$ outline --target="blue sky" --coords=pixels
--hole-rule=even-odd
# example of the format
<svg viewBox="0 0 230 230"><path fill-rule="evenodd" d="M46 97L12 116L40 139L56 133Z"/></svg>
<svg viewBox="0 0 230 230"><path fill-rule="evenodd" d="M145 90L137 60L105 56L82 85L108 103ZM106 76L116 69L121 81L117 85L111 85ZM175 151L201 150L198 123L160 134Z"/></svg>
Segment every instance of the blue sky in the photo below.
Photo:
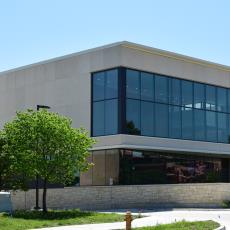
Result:
<svg viewBox="0 0 230 230"><path fill-rule="evenodd" d="M230 65L230 0L19 0L2 0L0 3L0 72L9 69L51 58L118 41L126 40L207 60L227 65Z"/></svg>

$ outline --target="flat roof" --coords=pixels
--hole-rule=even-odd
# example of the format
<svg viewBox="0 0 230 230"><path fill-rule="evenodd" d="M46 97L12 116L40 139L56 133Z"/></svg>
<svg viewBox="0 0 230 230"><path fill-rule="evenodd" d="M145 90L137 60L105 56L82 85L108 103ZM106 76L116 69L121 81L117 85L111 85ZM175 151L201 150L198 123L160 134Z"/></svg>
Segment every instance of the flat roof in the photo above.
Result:
<svg viewBox="0 0 230 230"><path fill-rule="evenodd" d="M230 66L220 64L200 59L172 52L143 45L130 42L126 41L122 41L120 42L112 43L110 44L82 51L66 55L50 59L27 65L0 72L0 76L1 75L21 70L36 66L63 60L73 57L92 52L98 51L109 48L119 46L125 47L131 49L150 54L162 56L176 60L178 60L199 65L211 68L218 69L223 71L230 72Z"/></svg>

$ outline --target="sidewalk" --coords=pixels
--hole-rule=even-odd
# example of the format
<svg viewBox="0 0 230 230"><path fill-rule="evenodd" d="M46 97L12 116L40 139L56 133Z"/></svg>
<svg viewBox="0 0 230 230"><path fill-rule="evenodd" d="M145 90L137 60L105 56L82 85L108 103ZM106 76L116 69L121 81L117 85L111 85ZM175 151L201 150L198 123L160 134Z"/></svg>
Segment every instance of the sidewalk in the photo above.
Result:
<svg viewBox="0 0 230 230"><path fill-rule="evenodd" d="M184 220L189 221L199 221L212 220L226 226L226 230L230 230L230 210L200 210L202 211L196 210L174 210L170 211L153 211L155 212L147 211L142 214L147 217L136 219L132 222L132 227L154 226L158 224L164 224L171 223ZM47 228L43 228L39 230L106 230L125 229L125 222L118 222L116 223L97 224L79 225L66 226ZM122 214L125 212L116 212ZM136 212L132 214L137 214Z"/></svg>

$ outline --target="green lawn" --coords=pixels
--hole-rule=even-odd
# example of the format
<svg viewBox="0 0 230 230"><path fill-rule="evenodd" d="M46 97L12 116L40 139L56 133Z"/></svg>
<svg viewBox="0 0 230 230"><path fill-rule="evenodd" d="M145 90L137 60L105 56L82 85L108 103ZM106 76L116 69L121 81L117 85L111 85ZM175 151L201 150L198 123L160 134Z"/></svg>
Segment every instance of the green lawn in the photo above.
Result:
<svg viewBox="0 0 230 230"><path fill-rule="evenodd" d="M100 223L116 222L120 221L124 221L124 216L117 214L106 214L94 212L82 212L78 210L68 210L64 211L51 211L46 214L41 213L43 212L29 211L20 211L14 212L13 217L11 217L6 214L0 214L0 230L23 230L35 228L50 227L65 225L83 224Z"/></svg>
<svg viewBox="0 0 230 230"><path fill-rule="evenodd" d="M218 227L219 227L219 224L213 221L207 221L189 222L184 221L175 223L172 224L160 225L153 227L133 228L136 230L213 230Z"/></svg>

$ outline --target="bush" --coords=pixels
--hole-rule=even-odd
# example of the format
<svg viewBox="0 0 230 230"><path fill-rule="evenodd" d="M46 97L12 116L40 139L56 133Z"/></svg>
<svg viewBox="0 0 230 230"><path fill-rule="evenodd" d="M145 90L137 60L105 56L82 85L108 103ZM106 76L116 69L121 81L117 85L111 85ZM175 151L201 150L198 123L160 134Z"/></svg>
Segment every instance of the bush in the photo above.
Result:
<svg viewBox="0 0 230 230"><path fill-rule="evenodd" d="M230 201L229 200L225 200L221 202L223 203L221 204L223 208L230 208Z"/></svg>

